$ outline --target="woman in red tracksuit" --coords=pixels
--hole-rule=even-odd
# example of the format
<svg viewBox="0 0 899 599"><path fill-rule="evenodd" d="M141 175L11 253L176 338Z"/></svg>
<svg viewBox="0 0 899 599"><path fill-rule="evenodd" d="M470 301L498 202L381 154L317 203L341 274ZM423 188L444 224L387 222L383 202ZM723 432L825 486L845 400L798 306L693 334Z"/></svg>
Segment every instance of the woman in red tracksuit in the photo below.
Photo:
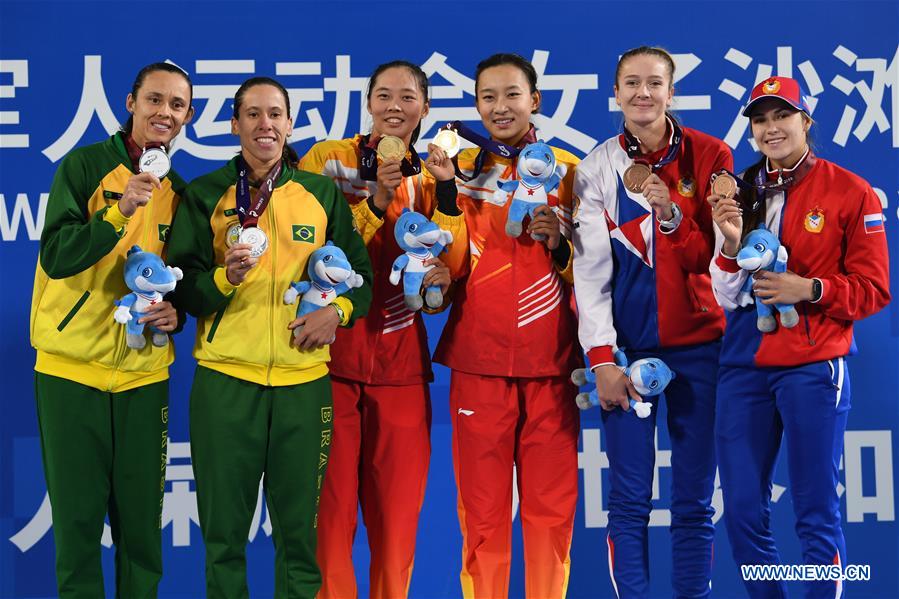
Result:
<svg viewBox="0 0 899 599"><path fill-rule="evenodd" d="M430 452L430 399L428 385L432 377L425 327L419 312L409 310L404 303L402 286L393 286L388 279L393 261L403 253L394 239L394 225L405 207L422 213L453 234L455 241L441 257L452 265L462 261L466 248L465 223L457 206L453 165L440 148L432 146L424 169L413 147L428 109L428 77L416 64L395 61L378 66L369 80L367 100L373 123L371 134L315 144L300 162L300 168L331 177L342 190L353 212L356 227L365 241L374 270L373 299L370 312L350 329L339 329L331 351L331 371L334 406L333 441L319 509L318 561L324 578L319 598L351 598L357 595L352 553L358 506L362 508L371 553L370 588L371 597L406 597L413 567L418 518L424 495ZM377 160L375 147L384 134L400 138L409 150L403 160ZM449 285L449 270L438 258L436 267L425 275L424 284Z"/></svg>
<svg viewBox="0 0 899 599"><path fill-rule="evenodd" d="M753 137L763 157L742 175L745 186L736 198L712 196L713 218L720 231L718 251L711 270L714 294L727 312L727 325L722 347L717 398L716 440L726 525L737 565L780 563L770 525L772 476L782 439L786 439L791 492L805 565L846 565L845 542L841 528L838 472L850 402L850 379L845 357L851 352L853 322L881 310L890 300L888 258L881 203L869 184L856 175L812 154L807 137L812 121L799 84L791 78L772 77L755 86L744 114L750 119ZM742 237L763 223L787 250L787 272L756 271L750 293L743 288L749 274L736 263ZM755 303L793 305L799 316L793 327L775 311L775 328L770 332L760 332ZM786 597L784 581L745 581L751 597ZM806 584L806 597L840 597L843 589L840 580L823 580Z"/></svg>
<svg viewBox="0 0 899 599"><path fill-rule="evenodd" d="M466 182L460 185L459 204L465 215L471 252L455 293L451 313L434 359L452 369L450 399L459 518L464 541L461 580L464 597L502 598L508 595L511 544L513 464L517 470L524 549L527 596L549 599L565 596L570 562L569 553L578 487L577 444L579 420L574 398L576 391L568 377L581 359L576 350L576 326L570 291L571 247L566 235L570 226L573 170L578 158L553 147L561 183L548 197L550 208L540 207L519 237L509 237L505 227L511 201L495 194L498 180L516 179L516 158L504 158L537 139L529 118L541 106L536 73L531 63L514 54L498 54L479 63L476 75L476 106L490 137L481 149L463 150L457 162ZM546 236L544 241L535 241L529 233Z"/></svg>

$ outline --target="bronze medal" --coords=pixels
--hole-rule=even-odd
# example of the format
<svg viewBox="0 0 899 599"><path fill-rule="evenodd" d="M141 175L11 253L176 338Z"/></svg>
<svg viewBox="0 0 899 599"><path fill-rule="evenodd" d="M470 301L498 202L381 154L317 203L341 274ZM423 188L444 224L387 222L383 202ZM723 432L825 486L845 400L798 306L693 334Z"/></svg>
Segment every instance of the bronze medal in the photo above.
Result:
<svg viewBox="0 0 899 599"><path fill-rule="evenodd" d="M634 193L640 193L643 182L652 174L651 167L643 163L634 163L626 169L622 177L625 188Z"/></svg>
<svg viewBox="0 0 899 599"><path fill-rule="evenodd" d="M389 135L385 135L380 140L377 146L376 152L379 158L383 160L395 160L399 161L405 158L407 150L405 144L400 138Z"/></svg>
<svg viewBox="0 0 899 599"><path fill-rule="evenodd" d="M726 173L721 173L714 178L711 185L712 193L727 198L733 197L737 191L737 184L735 179L730 175Z"/></svg>

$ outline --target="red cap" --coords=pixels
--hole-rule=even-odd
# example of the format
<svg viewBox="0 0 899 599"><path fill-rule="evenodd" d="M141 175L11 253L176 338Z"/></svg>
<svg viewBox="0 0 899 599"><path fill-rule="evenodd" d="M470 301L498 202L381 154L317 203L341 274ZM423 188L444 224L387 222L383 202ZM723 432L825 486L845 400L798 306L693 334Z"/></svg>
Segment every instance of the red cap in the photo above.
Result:
<svg viewBox="0 0 899 599"><path fill-rule="evenodd" d="M752 108L756 103L767 98L777 98L785 102L794 108L811 116L811 111L805 100L806 95L799 82L792 78L773 76L757 84L752 90L749 102L742 112L743 116L749 116Z"/></svg>

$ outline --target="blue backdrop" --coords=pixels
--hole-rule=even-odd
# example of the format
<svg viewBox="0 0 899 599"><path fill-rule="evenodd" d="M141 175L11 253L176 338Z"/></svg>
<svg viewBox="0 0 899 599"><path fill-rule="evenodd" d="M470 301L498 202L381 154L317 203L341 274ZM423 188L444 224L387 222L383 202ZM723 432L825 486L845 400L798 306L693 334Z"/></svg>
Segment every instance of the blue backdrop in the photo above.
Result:
<svg viewBox="0 0 899 599"><path fill-rule="evenodd" d="M125 97L140 66L166 58L189 72L195 84L196 117L179 140L173 159L179 172L188 180L217 167L238 149L228 123L234 90L252 73L278 77L290 91L296 123L292 140L301 154L316 140L349 136L370 126L360 97L369 73L381 62L401 57L420 63L432 80L432 109L423 128L422 146L446 120L461 119L480 127L473 105L473 69L479 60L497 51L515 51L534 61L546 102L537 122L543 138L583 156L621 126L612 101L613 70L620 52L643 43L664 45L677 58L676 109L683 123L727 140L740 168L755 158L740 110L753 84L772 73L799 78L813 97L816 152L866 177L882 199L892 259L897 260L899 162L899 4L892 2L709 3L464 2L428 4L378 0L362 3L156 1L152 3L0 1L0 273L5 291L0 294L0 350L6 387L0 400L0 597L47 597L55 595L52 528L42 472L33 398L33 352L28 343L30 292L49 185L60 159L72 148L104 139L125 117ZM899 310L893 305L855 327L860 352L851 363L854 393L840 487L850 563L871 565L871 581L849 586L856 597L899 597L895 484L896 433L899 428ZM163 520L165 571L161 597L203 596L203 552L194 499L187 422L187 397L192 375L192 322L176 340L179 356L172 370L169 459ZM448 373L437 366L434 386L433 454L411 589L412 597L458 597L461 541L456 518L447 397ZM583 413L579 465L582 476L572 555L570 597L612 596L605 553L607 463L597 411ZM670 596L669 521L670 450L664 426L659 434L654 509L651 522L652 596ZM249 533L250 584L254 597L271 597L273 553L267 512L261 507ZM785 469L777 471L773 519L784 563L801 563ZM722 525L717 528L713 595L742 596L742 589ZM520 533L516 533L510 595L524 596ZM362 528L356 542L360 592L367 597L367 551ZM107 590L112 588L109 534L104 537ZM437 341L444 319L427 317L431 341ZM722 515L720 490L715 495L716 523Z"/></svg>

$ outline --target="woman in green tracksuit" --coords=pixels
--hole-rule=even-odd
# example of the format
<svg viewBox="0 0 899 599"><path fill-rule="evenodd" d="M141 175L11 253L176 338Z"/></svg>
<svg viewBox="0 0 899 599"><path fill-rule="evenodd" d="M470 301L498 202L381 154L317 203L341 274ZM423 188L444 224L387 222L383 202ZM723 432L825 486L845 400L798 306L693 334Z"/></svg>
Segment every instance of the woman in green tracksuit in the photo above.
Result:
<svg viewBox="0 0 899 599"><path fill-rule="evenodd" d="M122 269L128 249L139 244L143 250L163 255L172 221L184 183L172 170L160 178L149 172L140 173L138 165L143 149L168 145L192 116L190 79L177 66L157 62L140 70L125 103L131 116L124 127L106 141L73 150L60 164L50 190L35 277L31 313L31 342L36 350L35 389L45 477L52 506L59 597L104 597L100 540L107 511L115 548L116 596L134 598L155 597L162 570L160 523L167 441L168 367L175 357L171 342L159 346L148 341L139 350L128 347L125 327L113 321L114 301L130 293ZM142 321L164 332L172 332L178 324L177 313L167 300L151 306Z"/></svg>
<svg viewBox="0 0 899 599"><path fill-rule="evenodd" d="M371 265L362 240L353 228L352 214L332 180L293 168L296 158L286 144L292 125L288 95L283 86L269 78L255 77L242 84L235 97L231 131L240 137L241 153L225 166L190 183L173 229L170 259L185 272L175 300L198 320L194 355L198 362L190 400L190 434L200 523L206 547L207 597L247 597L245 547L262 475L276 549L275 594L279 597L314 597L322 581L316 561L317 507L331 442L332 399L328 367L330 342L337 326L347 326L367 312L371 299ZM365 284L307 316L295 319L296 305L285 305L282 298L292 282L304 277L309 255L329 240L342 249ZM301 324L303 332L295 338L292 330Z"/></svg>

